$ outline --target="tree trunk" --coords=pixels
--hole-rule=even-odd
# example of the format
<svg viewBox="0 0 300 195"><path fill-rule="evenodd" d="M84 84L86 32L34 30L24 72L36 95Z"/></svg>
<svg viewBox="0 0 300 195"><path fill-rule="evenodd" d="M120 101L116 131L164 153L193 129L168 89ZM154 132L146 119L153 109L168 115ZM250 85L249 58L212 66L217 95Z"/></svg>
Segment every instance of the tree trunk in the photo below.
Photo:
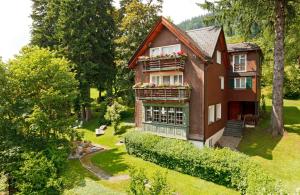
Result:
<svg viewBox="0 0 300 195"><path fill-rule="evenodd" d="M285 17L285 0L275 0L275 33L274 56L274 64L273 87L272 110L272 135L275 136L279 135L283 135L284 131L283 116L283 91L284 69L284 39Z"/></svg>
<svg viewBox="0 0 300 195"><path fill-rule="evenodd" d="M81 112L81 120L84 121L86 120L86 109L85 105L82 105Z"/></svg>
<svg viewBox="0 0 300 195"><path fill-rule="evenodd" d="M100 103L101 101L101 87L98 87L98 97L97 102Z"/></svg>

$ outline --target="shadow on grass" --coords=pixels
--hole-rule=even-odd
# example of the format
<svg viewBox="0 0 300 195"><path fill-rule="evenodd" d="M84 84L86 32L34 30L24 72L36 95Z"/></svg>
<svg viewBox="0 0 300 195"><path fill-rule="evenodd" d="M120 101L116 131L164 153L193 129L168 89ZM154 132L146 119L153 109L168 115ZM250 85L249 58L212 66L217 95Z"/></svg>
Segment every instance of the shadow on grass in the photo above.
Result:
<svg viewBox="0 0 300 195"><path fill-rule="evenodd" d="M80 160L69 160L67 164L66 168L63 173L63 177L65 186L64 189L71 189L75 187L82 187L86 186L86 182L85 178L87 178L87 177L95 181L98 181L99 179L93 175L81 166L81 163L78 161Z"/></svg>
<svg viewBox="0 0 300 195"><path fill-rule="evenodd" d="M283 137L272 137L271 133L267 131L270 127L270 120L271 118L269 113L266 118L262 119L259 124L255 129L245 129L243 138L239 146L239 150L244 153L251 156L259 156L271 160L273 159L272 152L276 146L280 141ZM289 106L285 106L284 109L284 114L285 130L290 133L296 133L300 135L300 111L297 107ZM271 111L271 106L268 106L266 110Z"/></svg>
<svg viewBox="0 0 300 195"><path fill-rule="evenodd" d="M93 156L91 160L93 164L98 166L102 169L113 175L116 175L122 173L129 168L127 164L125 162L124 155L126 155L126 152L124 151L119 150L118 148L114 148L114 149L109 150L98 154L94 156Z"/></svg>
<svg viewBox="0 0 300 195"><path fill-rule="evenodd" d="M119 129L119 130L116 134L116 135L120 135L125 133L129 130L135 127L131 125L122 125Z"/></svg>

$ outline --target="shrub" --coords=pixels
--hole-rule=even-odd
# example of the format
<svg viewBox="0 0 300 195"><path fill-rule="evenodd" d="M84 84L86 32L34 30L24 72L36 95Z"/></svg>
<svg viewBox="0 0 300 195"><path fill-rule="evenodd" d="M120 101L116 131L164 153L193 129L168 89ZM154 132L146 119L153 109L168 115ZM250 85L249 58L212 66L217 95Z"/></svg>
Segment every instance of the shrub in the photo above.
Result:
<svg viewBox="0 0 300 195"><path fill-rule="evenodd" d="M150 161L167 168L171 169L203 179L227 186L227 187L234 188L244 194L259 194L280 193L281 186L273 179L265 173L263 171L261 167L256 164L246 155L226 149L215 149L209 148L199 149L190 143L185 141L173 139L164 138L138 131L133 131L125 134L125 141L127 152L132 155L139 157L145 160Z"/></svg>
<svg viewBox="0 0 300 195"><path fill-rule="evenodd" d="M131 178L129 187L128 194L135 195L170 195L171 193L170 189L167 183L166 174L167 173L163 174L159 171L156 171L154 175L152 180L149 180L146 175L144 169L137 169L134 168L130 169L130 176Z"/></svg>
<svg viewBox="0 0 300 195"><path fill-rule="evenodd" d="M104 119L111 121L112 124L114 128L115 134L118 134L119 132L119 125L121 121L121 116L120 114L123 110L124 112L124 106L120 104L116 101L114 101L114 103L110 106L107 107L107 111L104 117L106 118Z"/></svg>

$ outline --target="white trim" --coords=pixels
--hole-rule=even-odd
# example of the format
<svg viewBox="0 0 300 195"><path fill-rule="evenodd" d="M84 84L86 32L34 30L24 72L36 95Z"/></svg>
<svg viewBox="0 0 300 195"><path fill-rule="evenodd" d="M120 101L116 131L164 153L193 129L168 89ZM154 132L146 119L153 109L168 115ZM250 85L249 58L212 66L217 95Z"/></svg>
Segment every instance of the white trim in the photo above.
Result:
<svg viewBox="0 0 300 195"><path fill-rule="evenodd" d="M223 90L224 90L224 76L219 76L220 82L220 89Z"/></svg>
<svg viewBox="0 0 300 195"><path fill-rule="evenodd" d="M150 57L158 56L156 55L152 55L152 49L159 49L159 54L157 55L161 55L162 54L162 50L163 48L172 47L173 46L178 47L178 51L182 50L181 49L181 44L172 44L174 45L169 45L158 47L154 47L149 49L150 53Z"/></svg>
<svg viewBox="0 0 300 195"><path fill-rule="evenodd" d="M222 62L222 55L221 51L217 50L216 55L216 62L219 64L223 63Z"/></svg>
<svg viewBox="0 0 300 195"><path fill-rule="evenodd" d="M238 77L234 78L234 89L246 89L247 85L247 77ZM245 83L244 87L241 87L241 81L240 83L240 87L237 87L236 84L237 79L243 80L241 79L245 80Z"/></svg>
<svg viewBox="0 0 300 195"><path fill-rule="evenodd" d="M247 72L247 54L245 53L241 54L236 54L232 55L233 60L232 61L232 68L233 72ZM236 71L234 70L235 60L235 56L241 56L244 55L245 57L245 70L243 71Z"/></svg>
<svg viewBox="0 0 300 195"><path fill-rule="evenodd" d="M182 72L167 73L161 72L159 73L150 73L150 83L154 83L152 77L157 76L159 76L159 84L163 84L163 76L170 76L170 85L175 85L176 83L174 83L174 76L182 76L182 81L180 82L182 83L178 83L179 85L183 85L184 81L184 77ZM178 81L179 82L179 78Z"/></svg>

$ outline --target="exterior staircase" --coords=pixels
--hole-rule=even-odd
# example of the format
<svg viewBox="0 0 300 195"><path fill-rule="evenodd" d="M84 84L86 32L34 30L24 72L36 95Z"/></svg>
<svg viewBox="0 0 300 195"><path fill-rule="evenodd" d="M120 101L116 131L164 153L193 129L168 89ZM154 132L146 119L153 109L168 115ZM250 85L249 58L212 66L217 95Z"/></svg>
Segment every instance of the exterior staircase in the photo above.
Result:
<svg viewBox="0 0 300 195"><path fill-rule="evenodd" d="M242 137L243 125L243 121L237 120L228 120L224 131L223 136L228 136L237 137L241 138Z"/></svg>

